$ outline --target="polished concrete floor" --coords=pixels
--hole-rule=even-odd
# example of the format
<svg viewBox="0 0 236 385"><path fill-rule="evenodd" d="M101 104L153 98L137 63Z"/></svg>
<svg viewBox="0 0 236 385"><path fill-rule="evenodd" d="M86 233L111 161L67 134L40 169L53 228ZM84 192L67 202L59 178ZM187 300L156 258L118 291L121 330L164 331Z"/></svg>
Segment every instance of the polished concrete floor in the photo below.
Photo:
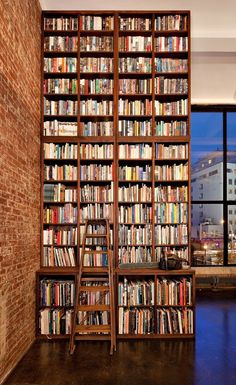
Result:
<svg viewBox="0 0 236 385"><path fill-rule="evenodd" d="M178 341L119 341L117 352L112 358L109 354L109 346L107 342L81 342L73 356L68 355L68 342L36 342L22 360L5 383L5 385L147 385L236 385L236 292L218 292L208 293L204 291L197 294L196 335L196 340Z"/></svg>

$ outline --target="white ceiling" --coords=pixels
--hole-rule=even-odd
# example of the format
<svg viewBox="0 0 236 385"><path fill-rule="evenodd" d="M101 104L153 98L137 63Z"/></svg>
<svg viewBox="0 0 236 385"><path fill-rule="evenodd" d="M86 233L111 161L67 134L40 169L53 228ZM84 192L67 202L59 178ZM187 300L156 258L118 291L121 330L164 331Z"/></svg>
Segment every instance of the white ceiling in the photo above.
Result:
<svg viewBox="0 0 236 385"><path fill-rule="evenodd" d="M236 104L236 24L235 20L236 14L236 0L144 0L114 0L108 3L107 0L39 0L43 10L165 10L182 9L191 11L192 60L192 85L191 89L192 99L192 103L232 103Z"/></svg>

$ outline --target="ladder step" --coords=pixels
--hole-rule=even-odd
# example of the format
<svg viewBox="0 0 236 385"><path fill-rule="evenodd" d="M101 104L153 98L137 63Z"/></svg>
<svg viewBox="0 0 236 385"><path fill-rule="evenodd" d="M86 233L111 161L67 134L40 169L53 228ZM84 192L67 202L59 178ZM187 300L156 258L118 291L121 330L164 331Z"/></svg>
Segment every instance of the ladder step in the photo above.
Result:
<svg viewBox="0 0 236 385"><path fill-rule="evenodd" d="M86 238L102 238L107 237L107 234L92 234L86 233L85 236L86 234Z"/></svg>
<svg viewBox="0 0 236 385"><path fill-rule="evenodd" d="M78 325L75 327L75 331L76 333L83 332L105 332L110 333L111 331L111 326L109 325Z"/></svg>
<svg viewBox="0 0 236 385"><path fill-rule="evenodd" d="M84 254L108 254L108 250L84 250ZM88 246L90 245L85 245Z"/></svg>
<svg viewBox="0 0 236 385"><path fill-rule="evenodd" d="M88 219L87 222L87 224L106 224L108 221L108 219Z"/></svg>
<svg viewBox="0 0 236 385"><path fill-rule="evenodd" d="M79 292L107 292L105 291L109 292L110 289L109 286L80 286L79 290L81 291Z"/></svg>
<svg viewBox="0 0 236 385"><path fill-rule="evenodd" d="M78 305L78 311L87 311L85 312L94 311L111 311L110 306L108 305L101 305L98 304L94 305Z"/></svg>
<svg viewBox="0 0 236 385"><path fill-rule="evenodd" d="M96 277L85 277L81 278L81 282L98 282L96 281L103 282L109 282L109 278L105 277L102 277L98 276ZM86 286L81 286L84 287ZM89 285L88 287L90 287Z"/></svg>
<svg viewBox="0 0 236 385"><path fill-rule="evenodd" d="M98 273L108 273L108 267L84 267L83 265L82 269L83 273L93 273L91 274Z"/></svg>

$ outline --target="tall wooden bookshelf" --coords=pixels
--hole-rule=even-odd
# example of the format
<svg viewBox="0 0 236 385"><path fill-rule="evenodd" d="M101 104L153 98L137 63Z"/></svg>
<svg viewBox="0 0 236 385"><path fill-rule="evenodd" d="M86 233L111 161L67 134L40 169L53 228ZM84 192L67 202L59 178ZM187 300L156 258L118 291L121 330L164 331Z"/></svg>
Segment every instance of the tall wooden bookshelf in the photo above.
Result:
<svg viewBox="0 0 236 385"><path fill-rule="evenodd" d="M195 278L193 270L164 271L157 268L161 255L174 253L190 262L190 169L189 165L191 68L190 47L190 11L168 11L91 11L65 12L48 11L43 13L42 55L43 59L42 86L42 248L41 268L37 273L37 335L61 338L69 333L73 302L66 298L73 293L76 274L79 264L85 219L108 218L111 226L111 240L117 287L117 334L123 338L194 337ZM134 323L144 326L134 330ZM58 289L63 298L58 302ZM101 266L103 262L97 259L97 266ZM135 296L136 300L130 302L130 297ZM46 325L46 319L50 319L50 325Z"/></svg>

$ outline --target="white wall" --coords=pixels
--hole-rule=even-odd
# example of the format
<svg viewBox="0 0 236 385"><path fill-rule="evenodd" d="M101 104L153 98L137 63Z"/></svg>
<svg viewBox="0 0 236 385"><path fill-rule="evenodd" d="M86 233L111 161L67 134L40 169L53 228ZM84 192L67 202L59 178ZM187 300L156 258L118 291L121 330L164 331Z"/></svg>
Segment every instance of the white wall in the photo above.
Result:
<svg viewBox="0 0 236 385"><path fill-rule="evenodd" d="M114 0L109 3L105 0L93 1L95 0L40 0L43 10L151 10L186 9L191 11L191 22L192 26L191 30L192 42L192 103L201 103L205 104L212 103L229 103L236 104L236 0L158 0Z"/></svg>

